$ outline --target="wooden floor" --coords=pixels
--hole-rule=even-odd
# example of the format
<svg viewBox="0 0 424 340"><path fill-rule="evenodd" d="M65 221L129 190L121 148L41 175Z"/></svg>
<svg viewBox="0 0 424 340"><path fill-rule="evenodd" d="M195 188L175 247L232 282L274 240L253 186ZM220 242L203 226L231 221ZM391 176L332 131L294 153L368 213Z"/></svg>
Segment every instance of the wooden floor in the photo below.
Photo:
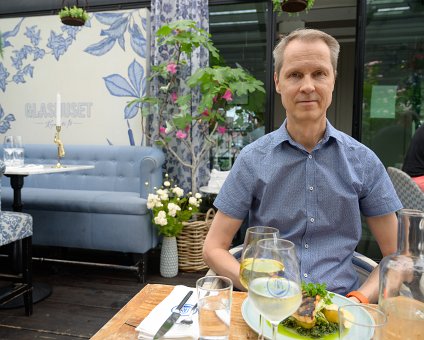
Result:
<svg viewBox="0 0 424 340"><path fill-rule="evenodd" d="M136 275L133 271L69 264L34 261L34 282L45 283L52 287L52 294L47 298L35 304L33 315L27 318L24 314L24 308L6 309L0 309L0 339L17 339L21 340L32 339L88 339L93 335L145 285L137 282ZM182 284L193 287L197 279L204 275L206 271L194 273L180 272L176 278L162 278L159 273L159 250L156 249L149 253L149 261L147 283ZM117 257L114 253L101 256ZM0 281L0 286L6 284Z"/></svg>

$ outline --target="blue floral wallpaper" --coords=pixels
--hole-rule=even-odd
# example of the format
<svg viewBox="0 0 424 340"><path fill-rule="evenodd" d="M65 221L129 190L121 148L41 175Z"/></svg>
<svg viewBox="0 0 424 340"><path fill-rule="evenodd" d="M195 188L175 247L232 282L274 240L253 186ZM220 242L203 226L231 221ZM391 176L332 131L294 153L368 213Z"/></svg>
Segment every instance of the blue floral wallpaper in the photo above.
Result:
<svg viewBox="0 0 424 340"><path fill-rule="evenodd" d="M137 105L127 105L133 99L144 95L146 91L146 78L150 61L150 12L144 8L135 10L90 13L90 20L82 27L67 26L62 24L57 15L48 16L0 19L0 26L4 47L4 56L0 63L0 134L18 134L23 136L26 143L51 143L53 138L56 113L56 94L61 93L62 138L65 144L143 144L140 126L141 120Z"/></svg>

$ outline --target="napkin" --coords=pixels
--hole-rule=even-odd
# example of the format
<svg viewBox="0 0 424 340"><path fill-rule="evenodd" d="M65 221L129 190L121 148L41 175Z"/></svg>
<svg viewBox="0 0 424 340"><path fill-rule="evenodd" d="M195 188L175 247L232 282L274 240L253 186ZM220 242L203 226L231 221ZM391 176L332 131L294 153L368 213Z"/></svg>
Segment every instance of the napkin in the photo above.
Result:
<svg viewBox="0 0 424 340"><path fill-rule="evenodd" d="M196 289L181 285L177 285L167 297L151 311L147 317L135 328L139 332L138 339L153 339L153 337L165 321L171 314L187 293L191 290L193 293L182 309L181 317L163 337L165 339L177 339L181 340L198 339L199 333L198 317L197 312L193 315L193 322L191 325L179 324L180 319L186 317L189 313L192 306L197 303L197 298Z"/></svg>

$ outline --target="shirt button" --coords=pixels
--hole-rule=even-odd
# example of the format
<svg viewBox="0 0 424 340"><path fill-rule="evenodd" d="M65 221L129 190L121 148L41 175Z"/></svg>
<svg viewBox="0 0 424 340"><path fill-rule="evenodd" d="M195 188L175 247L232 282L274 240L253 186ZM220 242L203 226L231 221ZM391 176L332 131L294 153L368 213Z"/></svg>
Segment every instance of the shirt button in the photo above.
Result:
<svg viewBox="0 0 424 340"><path fill-rule="evenodd" d="M309 276L307 275L309 274L305 273L302 275L306 278Z"/></svg>
<svg viewBox="0 0 424 340"><path fill-rule="evenodd" d="M310 186L309 189L311 191L315 190L314 189L313 186Z"/></svg>
<svg viewBox="0 0 424 340"><path fill-rule="evenodd" d="M309 246L306 242L305 247L307 250Z"/></svg>
<svg viewBox="0 0 424 340"><path fill-rule="evenodd" d="M308 155L308 158L311 159L312 159L312 155Z"/></svg>
<svg viewBox="0 0 424 340"><path fill-rule="evenodd" d="M311 224L312 223L314 222L314 218L312 216L310 219Z"/></svg>

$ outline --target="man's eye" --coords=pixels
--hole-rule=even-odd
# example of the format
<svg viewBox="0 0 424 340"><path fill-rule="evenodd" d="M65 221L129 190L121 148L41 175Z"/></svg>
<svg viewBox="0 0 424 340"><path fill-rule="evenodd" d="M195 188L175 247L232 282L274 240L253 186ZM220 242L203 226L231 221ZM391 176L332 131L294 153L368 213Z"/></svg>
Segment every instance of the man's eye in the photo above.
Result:
<svg viewBox="0 0 424 340"><path fill-rule="evenodd" d="M300 73L295 72L293 73L292 73L288 76L291 78L300 78L301 77Z"/></svg>

